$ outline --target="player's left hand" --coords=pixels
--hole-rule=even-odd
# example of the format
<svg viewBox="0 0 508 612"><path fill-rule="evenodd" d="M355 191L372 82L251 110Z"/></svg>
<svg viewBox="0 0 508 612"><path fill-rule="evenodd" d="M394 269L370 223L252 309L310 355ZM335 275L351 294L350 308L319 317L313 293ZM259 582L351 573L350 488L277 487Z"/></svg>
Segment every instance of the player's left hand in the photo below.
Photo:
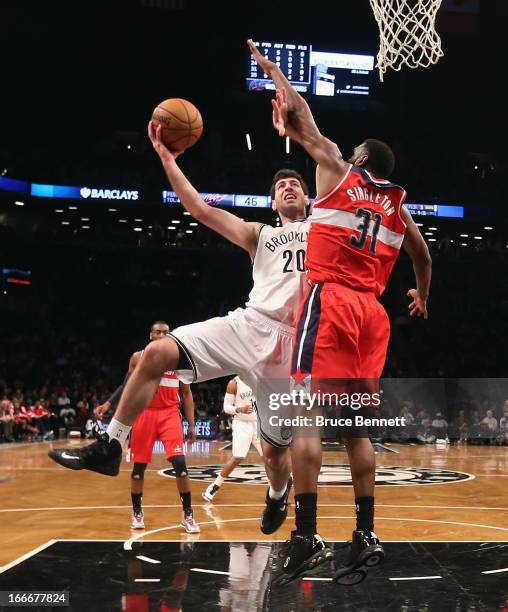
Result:
<svg viewBox="0 0 508 612"><path fill-rule="evenodd" d="M285 89L280 90L276 90L276 98L272 100L272 117L273 125L279 136L282 137L286 134L286 130L288 122L288 108Z"/></svg>
<svg viewBox="0 0 508 612"><path fill-rule="evenodd" d="M187 434L186 438L188 442L193 443L196 441L196 429L195 425L189 425L187 430Z"/></svg>
<svg viewBox="0 0 508 612"><path fill-rule="evenodd" d="M413 301L408 305L410 317L417 316L423 316L424 320L428 318L427 306L427 302L420 297L416 289L410 289L407 293L408 297L412 298Z"/></svg>

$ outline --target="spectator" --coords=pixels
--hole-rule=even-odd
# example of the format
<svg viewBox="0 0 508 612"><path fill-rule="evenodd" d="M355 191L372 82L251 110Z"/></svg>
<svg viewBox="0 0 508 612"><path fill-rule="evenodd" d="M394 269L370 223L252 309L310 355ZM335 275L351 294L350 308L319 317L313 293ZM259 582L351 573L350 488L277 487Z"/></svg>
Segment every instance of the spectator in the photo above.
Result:
<svg viewBox="0 0 508 612"><path fill-rule="evenodd" d="M504 413L502 418L500 419L499 426L500 432L503 433L508 431L508 401L507 399L504 403L504 407L503 409Z"/></svg>
<svg viewBox="0 0 508 612"><path fill-rule="evenodd" d="M0 401L0 434L5 442L14 442L14 408L12 402L6 399Z"/></svg>
<svg viewBox="0 0 508 612"><path fill-rule="evenodd" d="M437 412L434 419L431 424L433 432L437 439L444 439L447 437L447 433L448 423L443 416L441 412Z"/></svg>
<svg viewBox="0 0 508 612"><path fill-rule="evenodd" d="M482 419L481 423L485 425L488 430L492 433L496 432L498 428L498 424L497 420L494 416L493 410L487 410L486 412L486 416Z"/></svg>

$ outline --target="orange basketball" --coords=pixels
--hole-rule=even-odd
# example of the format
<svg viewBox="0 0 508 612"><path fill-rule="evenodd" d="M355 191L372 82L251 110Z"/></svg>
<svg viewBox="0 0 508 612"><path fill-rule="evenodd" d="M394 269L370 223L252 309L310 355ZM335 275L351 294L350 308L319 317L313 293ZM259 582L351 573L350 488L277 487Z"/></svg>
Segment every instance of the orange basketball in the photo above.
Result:
<svg viewBox="0 0 508 612"><path fill-rule="evenodd" d="M203 127L203 123L201 115L199 111L193 104L186 100L177 98L173 98L162 101L154 110L151 119L157 124L162 124L161 137L163 142L171 151L182 151L195 144L202 134Z"/></svg>

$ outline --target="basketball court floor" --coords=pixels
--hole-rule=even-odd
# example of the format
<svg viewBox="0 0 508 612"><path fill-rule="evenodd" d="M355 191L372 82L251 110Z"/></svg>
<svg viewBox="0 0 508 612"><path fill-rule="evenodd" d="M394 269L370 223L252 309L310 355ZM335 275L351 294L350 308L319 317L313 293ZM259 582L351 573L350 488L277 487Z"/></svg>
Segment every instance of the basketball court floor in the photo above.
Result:
<svg viewBox="0 0 508 612"><path fill-rule="evenodd" d="M502 611L508 598L508 449L503 447L377 445L376 531L384 544L387 555L385 563L371 570L366 580L357 586L339 587L329 580L334 567L320 568L319 574L275 591L269 588L272 548L289 537L294 520L291 506L287 523L272 537L263 536L258 528L267 483L257 453L251 451L246 464L235 471L233 480L223 485L212 504L203 501L201 493L230 455L223 442L197 441L188 451L194 510L202 533L188 536L180 527L181 507L170 467L162 455L156 455L145 477L144 505L146 530L130 531L130 464L124 463L119 477L111 478L92 473L67 471L47 458L49 443L0 445L0 591L25 590L68 591L71 604L66 609L94 611L188 610L253 611L261 610L434 611ZM348 549L343 546L354 528L353 495L346 455L338 446L328 446L324 455L319 496L319 531L326 540L334 543L337 564ZM65 441L53 443L58 447L72 443Z"/></svg>

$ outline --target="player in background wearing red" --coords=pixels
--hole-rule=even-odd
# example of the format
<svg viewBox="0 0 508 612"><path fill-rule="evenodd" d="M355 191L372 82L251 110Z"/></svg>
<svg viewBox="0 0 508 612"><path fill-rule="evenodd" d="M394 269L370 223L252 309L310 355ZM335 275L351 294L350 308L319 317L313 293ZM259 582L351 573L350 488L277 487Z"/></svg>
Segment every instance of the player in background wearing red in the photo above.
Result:
<svg viewBox="0 0 508 612"><path fill-rule="evenodd" d="M185 459L184 440L180 408L181 402L188 425L188 441L192 443L196 438L194 415L194 403L190 386L179 382L173 371L166 371L160 380L158 389L148 407L136 420L131 430L130 451L130 459L133 463L131 478L131 496L133 508L131 524L131 529L145 529L142 502L144 475L147 465L151 463L153 447L156 440L161 440L164 446L166 456L176 473L176 482L183 508L182 527L189 533L198 533L200 529L193 517L190 486ZM123 388L142 355L142 351L137 351L131 356L125 381L105 403L96 408L96 414L100 419L108 412L116 407ZM150 342L158 341L166 337L171 330L165 321L156 321L151 327L149 336Z"/></svg>
<svg viewBox="0 0 508 612"><path fill-rule="evenodd" d="M319 132L307 103L290 84L278 66L262 55L251 40L247 42L256 61L273 80L277 90L276 99L272 101L274 126L280 136L287 136L299 143L317 163L316 180L317 196L312 210L306 265L310 289L301 306L295 337L291 373L297 383L307 378L331 382L338 379L379 379L384 366L390 331L388 316L377 298L382 294L402 246L413 261L417 287L408 291L410 315L427 317L427 306L431 277L431 258L426 244L404 204L406 191L387 180L394 168L395 158L387 144L376 140L366 140L356 147L349 161L344 160L338 146ZM274 584L286 584L318 564L314 551L318 551L319 561L323 559L321 537L316 533L317 483L322 457L320 436L294 436L291 450L295 493L296 530L292 535ZM335 582L350 584L361 581L366 575L364 568L378 564L385 555L374 530L375 455L368 435L359 436L343 436L350 464L355 496L357 523L348 560L334 575Z"/></svg>

